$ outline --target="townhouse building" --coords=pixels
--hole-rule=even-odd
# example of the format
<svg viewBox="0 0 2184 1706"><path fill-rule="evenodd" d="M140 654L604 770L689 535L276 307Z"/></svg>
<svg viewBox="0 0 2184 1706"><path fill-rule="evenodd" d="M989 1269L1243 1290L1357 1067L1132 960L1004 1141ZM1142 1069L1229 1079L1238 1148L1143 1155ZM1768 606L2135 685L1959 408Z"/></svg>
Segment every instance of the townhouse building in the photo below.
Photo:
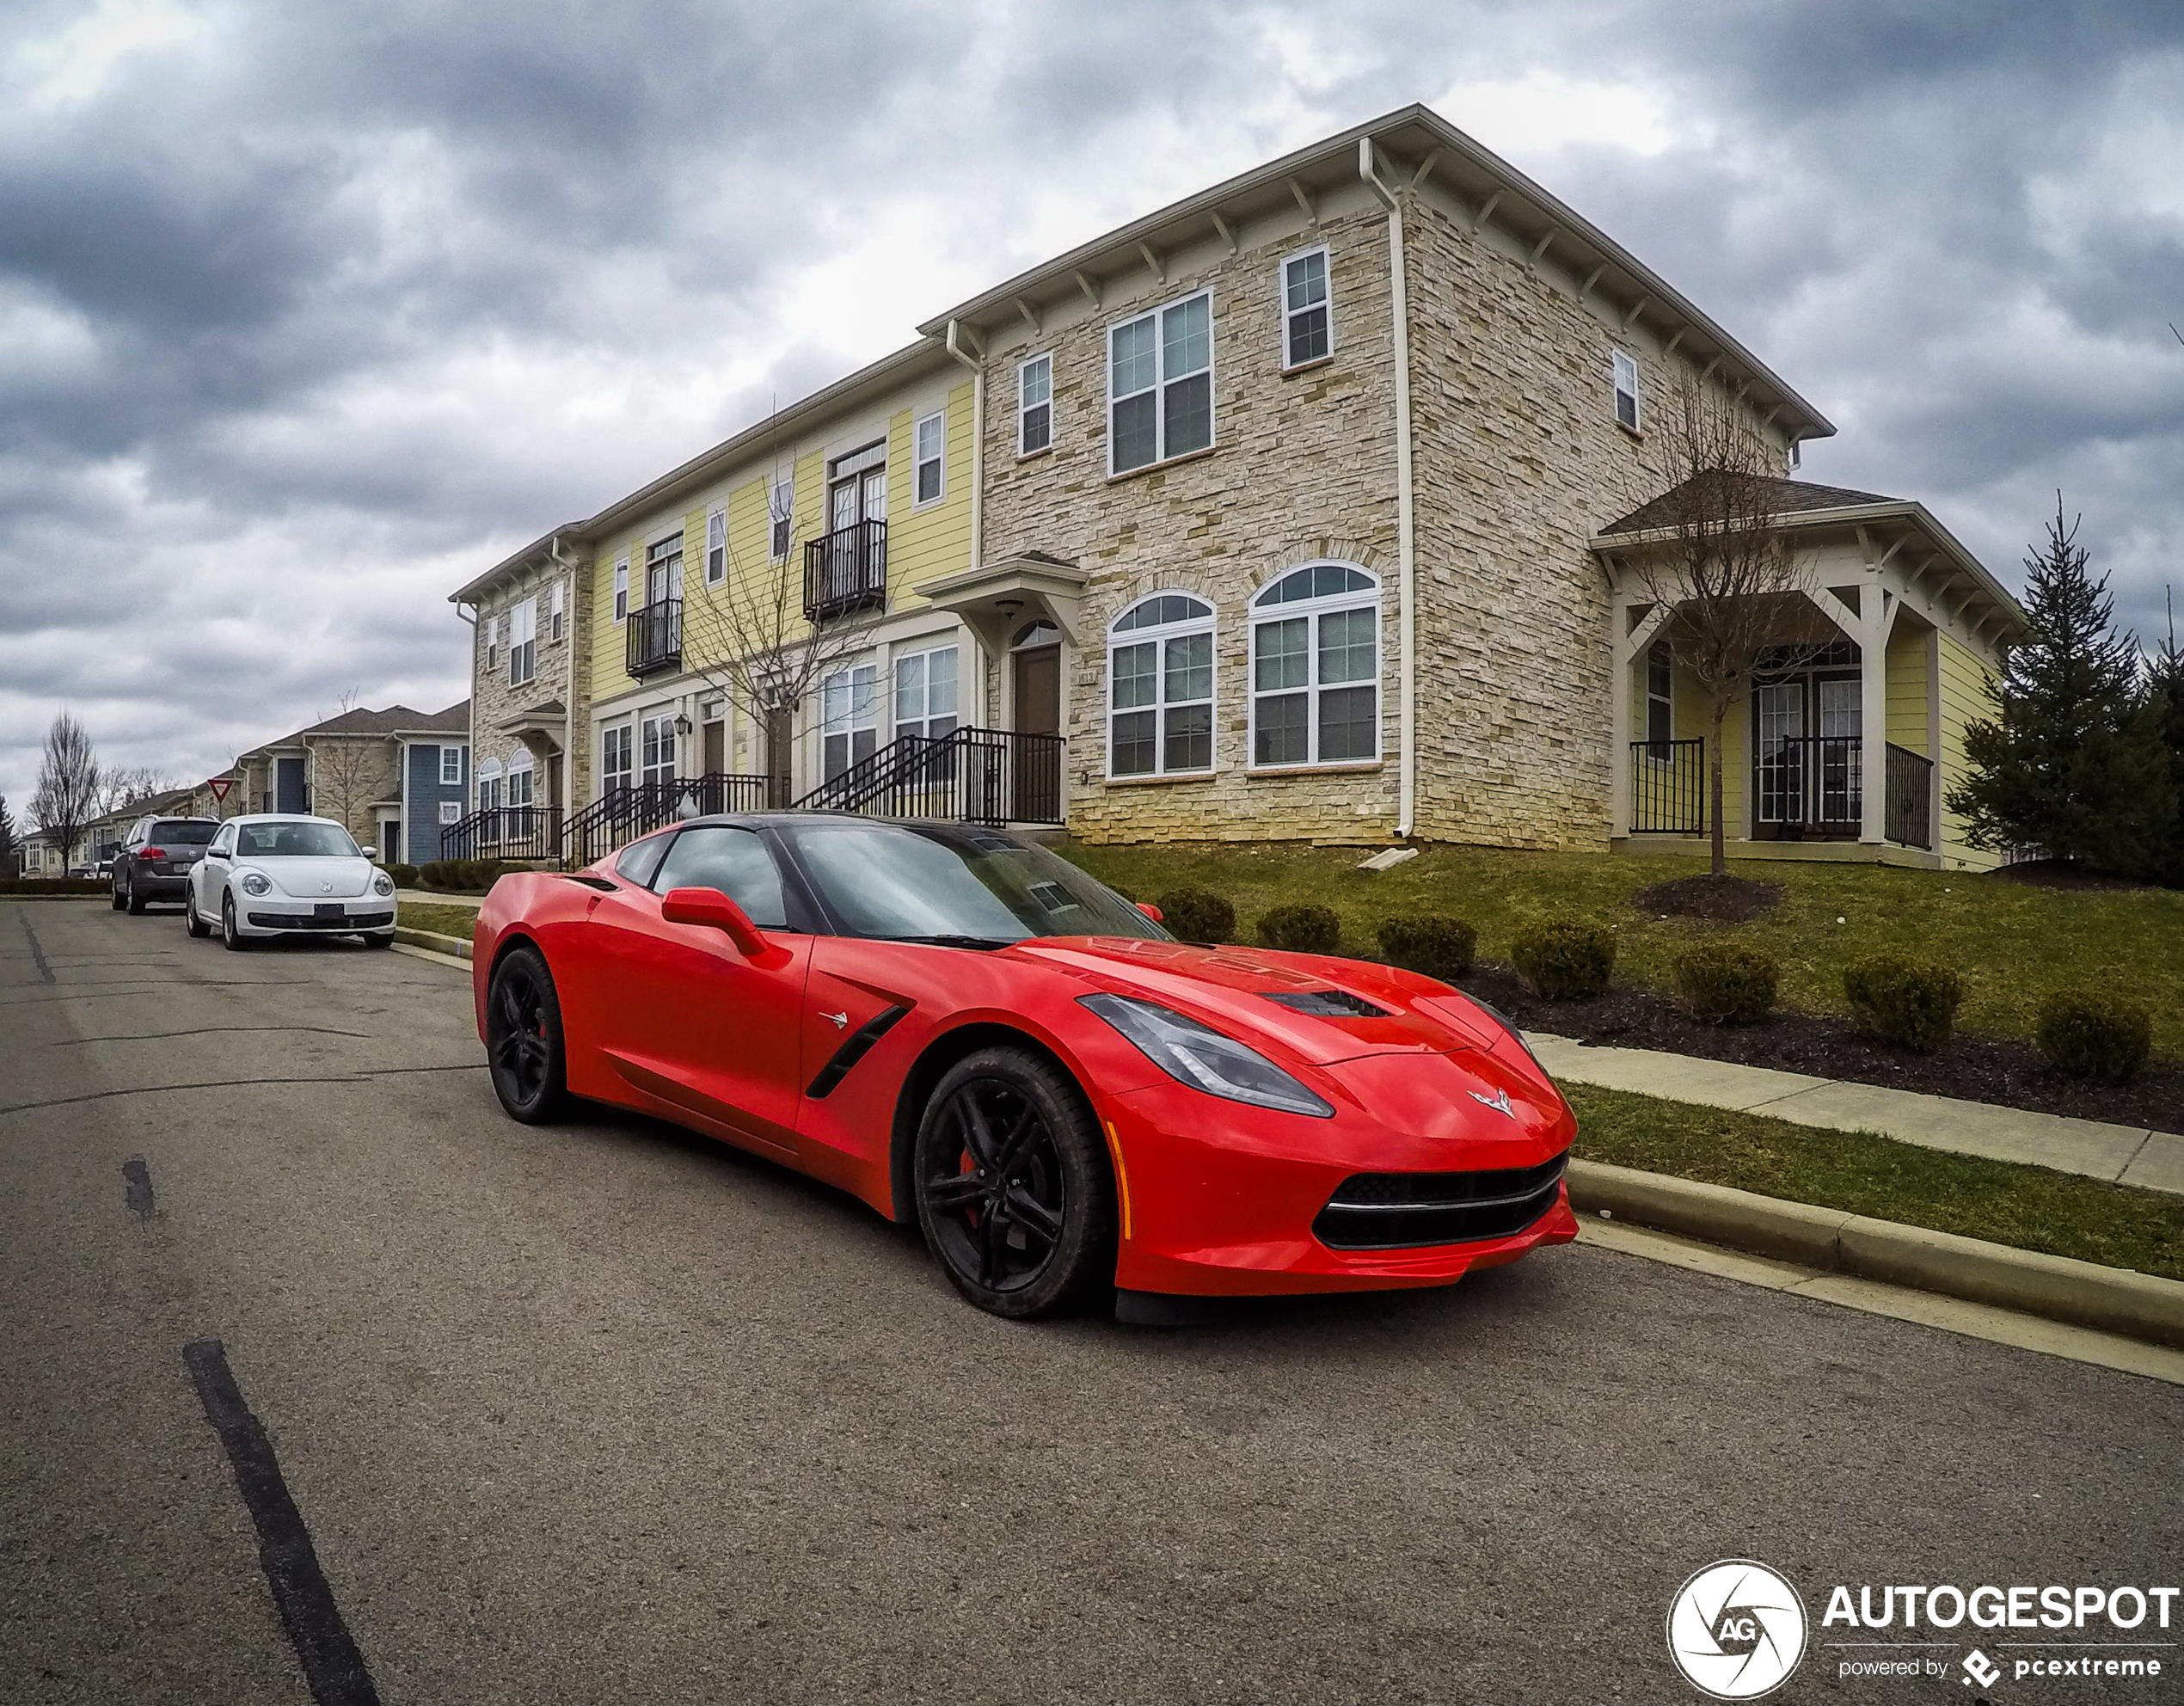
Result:
<svg viewBox="0 0 2184 1706"><path fill-rule="evenodd" d="M2024 621L1996 580L1918 503L1796 481L1800 445L1834 431L1817 409L1635 255L1429 110L1412 107L1230 179L1014 277L919 326L919 341L494 567L451 595L478 623L474 699L503 776L523 760L562 817L530 850L564 858L650 824L678 795L703 806L792 802L1064 825L1084 839L1276 838L1371 844L1415 837L1536 848L1680 847L1706 831L1706 728L1667 627L1679 595L1645 571L1663 546L1655 500L1674 466L1656 405L1695 390L1719 401L1779 469L1779 507L1809 570L1725 739L1725 828L1741 852L1983 863L1941 809L1979 679ZM562 653L549 678L514 659L550 607ZM723 614L771 598L788 621L770 633ZM750 690L754 652L780 659L781 694ZM510 845L538 819L478 819ZM480 815L512 803L486 790L483 762L471 802Z"/></svg>
<svg viewBox="0 0 2184 1706"><path fill-rule="evenodd" d="M340 820L361 844L374 847L384 862L417 862L439 858L440 831L461 818L469 790L470 705L467 700L433 714L396 704L381 710L354 708L242 753L224 777L230 782L224 801L215 797L206 783L191 796L204 814L224 818L257 813L310 813Z"/></svg>

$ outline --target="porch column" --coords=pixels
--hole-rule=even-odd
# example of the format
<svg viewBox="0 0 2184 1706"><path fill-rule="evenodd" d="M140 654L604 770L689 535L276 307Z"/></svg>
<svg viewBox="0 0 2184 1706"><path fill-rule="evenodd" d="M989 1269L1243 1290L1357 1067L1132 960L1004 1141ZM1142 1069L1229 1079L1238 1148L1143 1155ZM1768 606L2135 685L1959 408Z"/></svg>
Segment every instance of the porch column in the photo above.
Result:
<svg viewBox="0 0 2184 1706"><path fill-rule="evenodd" d="M1666 619L1667 609L1655 604L1634 628L1631 618L1636 605L1628 597L1616 597L1610 604L1610 789L1611 838L1628 836L1631 832L1632 669L1635 660L1649 647Z"/></svg>
<svg viewBox="0 0 2184 1706"><path fill-rule="evenodd" d="M1885 592L1877 574L1862 586L1858 636L1861 651L1862 733L1861 844L1880 844L1886 838L1886 647L1899 601Z"/></svg>

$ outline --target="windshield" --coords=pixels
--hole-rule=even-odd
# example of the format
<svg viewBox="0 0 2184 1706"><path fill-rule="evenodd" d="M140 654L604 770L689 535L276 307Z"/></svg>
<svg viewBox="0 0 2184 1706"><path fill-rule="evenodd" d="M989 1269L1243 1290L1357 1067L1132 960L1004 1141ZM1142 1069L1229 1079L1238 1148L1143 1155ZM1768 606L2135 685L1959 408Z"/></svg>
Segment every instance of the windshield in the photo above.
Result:
<svg viewBox="0 0 2184 1706"><path fill-rule="evenodd" d="M149 844L160 845L200 846L208 844L219 828L217 823L206 821L164 821L153 824Z"/></svg>
<svg viewBox="0 0 2184 1706"><path fill-rule="evenodd" d="M1167 935L1144 914L1082 871L1046 850L994 832L914 829L890 824L827 821L785 828L782 832L825 903L851 934L873 937L1009 942L1033 936L1102 935L1158 939Z"/></svg>
<svg viewBox="0 0 2184 1706"><path fill-rule="evenodd" d="M238 826L236 853L242 857L360 857L359 848L345 830L333 824L304 821L255 824Z"/></svg>

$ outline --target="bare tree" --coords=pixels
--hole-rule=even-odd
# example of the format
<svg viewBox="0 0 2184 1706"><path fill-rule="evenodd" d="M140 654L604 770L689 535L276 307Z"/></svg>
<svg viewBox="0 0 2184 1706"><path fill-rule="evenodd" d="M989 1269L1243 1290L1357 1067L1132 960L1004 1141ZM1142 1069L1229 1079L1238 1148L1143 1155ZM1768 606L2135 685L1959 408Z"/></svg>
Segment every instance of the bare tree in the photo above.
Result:
<svg viewBox="0 0 2184 1706"><path fill-rule="evenodd" d="M1666 614L1659 634L1702 696L1709 733L1708 777L1712 874L1725 875L1723 735L1727 719L1751 692L1764 649L1771 667L1794 667L1819 650L1808 637L1818 616L1805 602L1811 587L1811 564L1798 553L1784 521L1776 457L1742 405L1730 396L1686 376L1653 418L1653 429L1664 443L1666 489L1639 507L1630 520L1635 537L1623 568L1638 596Z"/></svg>
<svg viewBox="0 0 2184 1706"><path fill-rule="evenodd" d="M88 824L99 814L101 770L87 730L64 709L56 715L48 732L30 809L40 830L58 842L64 872L71 865L73 850Z"/></svg>
<svg viewBox="0 0 2184 1706"><path fill-rule="evenodd" d="M339 820L362 844L374 840L370 825L359 828L357 813L368 808L382 787L386 762L385 742L378 738L339 733L305 737L311 756L312 807L316 813ZM336 711L322 721L332 721L345 716L358 707L359 694L354 688L341 697Z"/></svg>
<svg viewBox="0 0 2184 1706"><path fill-rule="evenodd" d="M165 770L152 766L102 768L99 779L97 815L102 816L125 809L132 804L175 790L178 785Z"/></svg>
<svg viewBox="0 0 2184 1706"><path fill-rule="evenodd" d="M749 716L758 730L762 764L769 778L787 776L789 753L773 750L782 719L793 714L848 657L865 647L871 617L850 615L814 622L805 616L803 577L790 561L745 566L731 543L722 584L684 601L683 654L685 666Z"/></svg>

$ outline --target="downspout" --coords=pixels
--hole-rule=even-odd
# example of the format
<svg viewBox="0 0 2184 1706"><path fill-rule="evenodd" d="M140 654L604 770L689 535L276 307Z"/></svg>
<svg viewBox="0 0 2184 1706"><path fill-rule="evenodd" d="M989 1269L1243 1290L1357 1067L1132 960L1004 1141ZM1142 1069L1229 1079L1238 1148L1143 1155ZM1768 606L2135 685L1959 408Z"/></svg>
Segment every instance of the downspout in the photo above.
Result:
<svg viewBox="0 0 2184 1706"><path fill-rule="evenodd" d="M456 606L459 619L473 629L472 650L472 690L469 697L469 723L468 743L463 757L462 778L463 816L469 815L472 795L471 786L475 774L476 746L475 731L479 686L476 628L480 607L473 601L466 616L463 603L457 602Z"/></svg>
<svg viewBox="0 0 2184 1706"><path fill-rule="evenodd" d="M1377 175L1372 139L1361 137L1359 145L1359 176L1387 209L1391 284L1395 379L1399 584L1399 737L1402 754L1399 769L1399 819L1394 835L1407 839L1413 832L1416 789L1416 739L1414 614L1414 532L1413 510L1412 434L1409 380L1410 360L1402 213L1398 195Z"/></svg>
<svg viewBox="0 0 2184 1706"><path fill-rule="evenodd" d="M574 559L562 556L558 532L549 540L549 556L562 568L566 576L565 611L565 727L561 809L564 821L575 812L575 759L574 741L576 697L574 691L575 667L578 644L576 616L578 566Z"/></svg>
<svg viewBox="0 0 2184 1706"><path fill-rule="evenodd" d="M948 353L973 373L973 432L971 471L969 567L976 570L983 562L983 528L985 377L983 359L968 353L959 343L959 322L952 317L946 327L945 346ZM990 721L985 668L980 669L978 694L981 724Z"/></svg>

